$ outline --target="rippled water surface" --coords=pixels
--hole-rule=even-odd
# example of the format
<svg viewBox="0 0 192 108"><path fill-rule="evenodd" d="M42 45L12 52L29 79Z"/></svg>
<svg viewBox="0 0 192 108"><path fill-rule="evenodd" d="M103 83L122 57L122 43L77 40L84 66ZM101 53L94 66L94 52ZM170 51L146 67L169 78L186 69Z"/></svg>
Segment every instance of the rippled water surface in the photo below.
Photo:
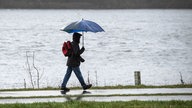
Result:
<svg viewBox="0 0 192 108"><path fill-rule="evenodd" d="M60 86L66 70L66 58L62 55L61 48L64 40L71 40L71 34L60 31L61 28L66 26L71 22L83 19L95 21L104 28L105 32L99 33L85 33L85 46L86 50L82 57L86 60L81 66L82 74L87 82L89 72L89 79L92 84L101 86L108 85L134 85L134 71L141 71L141 80L143 84L150 85L180 84L181 82L180 72L185 83L192 83L192 10L0 10L0 88L23 88L26 81L26 87L31 87L30 79L27 66L27 62L26 51L27 53L30 66L35 87L37 84L37 78L36 71L33 67L33 52L35 52L34 64L38 69L40 73L40 87L44 87L51 86L56 87ZM72 86L80 86L80 85L74 74L67 85Z"/></svg>

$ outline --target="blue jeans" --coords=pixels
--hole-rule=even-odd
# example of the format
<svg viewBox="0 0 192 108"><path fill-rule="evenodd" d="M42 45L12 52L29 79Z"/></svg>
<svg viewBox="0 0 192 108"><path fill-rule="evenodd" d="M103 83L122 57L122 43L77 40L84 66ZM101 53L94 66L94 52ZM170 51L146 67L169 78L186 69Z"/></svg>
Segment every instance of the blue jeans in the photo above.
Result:
<svg viewBox="0 0 192 108"><path fill-rule="evenodd" d="M75 67L72 67L68 66L67 71L63 80L63 82L61 86L63 88L65 88L69 79L71 76L72 71L74 71L75 74L81 84L82 87L86 86L85 82L84 81L83 77L80 70L79 66Z"/></svg>

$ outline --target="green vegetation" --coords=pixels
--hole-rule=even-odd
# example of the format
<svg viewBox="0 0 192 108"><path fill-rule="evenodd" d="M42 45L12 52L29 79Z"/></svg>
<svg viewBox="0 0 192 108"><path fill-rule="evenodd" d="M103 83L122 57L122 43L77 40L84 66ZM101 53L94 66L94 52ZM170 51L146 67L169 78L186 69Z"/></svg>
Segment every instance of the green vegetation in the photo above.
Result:
<svg viewBox="0 0 192 108"><path fill-rule="evenodd" d="M148 85L142 85L136 86L132 85L122 86L124 85L110 86L96 87L94 87L90 88L93 89L130 89L139 88L137 89L142 88L192 88L192 84L187 84L181 85L183 84L179 84L177 85L164 85L160 86ZM0 91L20 91L35 90L58 90L61 88L48 87L47 88L33 89L34 88L20 89L1 89ZM80 87L71 87L71 89L83 89Z"/></svg>
<svg viewBox="0 0 192 108"><path fill-rule="evenodd" d="M10 97L12 96L6 97L0 97L0 99L25 99L30 98L28 99L37 98L54 98L69 97L80 97L78 96L87 97L110 97L108 98L115 96L123 96L121 97L128 96L172 96L181 95L179 96L184 95L189 95L187 96L191 95L192 97L192 93L158 93L156 94L119 94L105 95L80 95L82 94L78 95L65 95L51 96L29 96L15 97Z"/></svg>
<svg viewBox="0 0 192 108"><path fill-rule="evenodd" d="M93 89L126 89L141 88L192 88L192 84L183 84L185 85L181 84L177 84L179 85L163 85L159 86L149 85L140 85L136 86L132 85L125 86L119 85L115 86L111 86L97 87L93 87Z"/></svg>
<svg viewBox="0 0 192 108"><path fill-rule="evenodd" d="M77 101L67 101L69 102L58 103L54 102L42 103L22 104L0 104L0 108L191 108L192 106L192 101L135 101L121 102L123 101L115 102L95 102Z"/></svg>

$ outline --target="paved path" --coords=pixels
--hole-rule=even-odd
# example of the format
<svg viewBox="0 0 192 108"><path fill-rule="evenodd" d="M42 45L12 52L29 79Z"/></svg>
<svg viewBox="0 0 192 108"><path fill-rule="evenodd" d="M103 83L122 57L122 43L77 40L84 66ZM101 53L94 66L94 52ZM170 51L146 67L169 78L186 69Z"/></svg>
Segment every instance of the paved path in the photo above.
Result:
<svg viewBox="0 0 192 108"><path fill-rule="evenodd" d="M88 90L92 93L91 94L81 95L82 91L83 90L72 90L65 96L69 96L67 97L60 97L64 95L61 95L59 90L55 90L27 91L1 91L0 94L0 103L16 103L16 102L20 103L24 103L43 102L61 102L66 101L71 99L74 100L76 99L88 101L122 101L141 100L145 100L143 101L152 100L192 100L192 88L159 88L149 89L145 88L147 89L110 89L92 90ZM180 94L191 94L189 95L164 95L160 96L156 95L150 96L144 96L144 94L171 94L169 93ZM30 97L32 96L36 96L40 98L25 98L23 99L18 97ZM40 96L55 96L55 99L54 97L50 98L43 98ZM131 95L129 96L120 96L122 95ZM136 96L130 96L132 95L138 95ZM13 98L11 99L10 97L14 97L14 100Z"/></svg>

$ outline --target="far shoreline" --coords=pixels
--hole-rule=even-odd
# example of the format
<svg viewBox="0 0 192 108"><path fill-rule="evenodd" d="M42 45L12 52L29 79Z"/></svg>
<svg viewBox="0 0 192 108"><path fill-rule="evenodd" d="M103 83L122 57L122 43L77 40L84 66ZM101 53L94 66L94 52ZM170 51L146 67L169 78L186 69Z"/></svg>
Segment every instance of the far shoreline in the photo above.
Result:
<svg viewBox="0 0 192 108"><path fill-rule="evenodd" d="M192 1L190 0L0 0L0 9L192 9Z"/></svg>

